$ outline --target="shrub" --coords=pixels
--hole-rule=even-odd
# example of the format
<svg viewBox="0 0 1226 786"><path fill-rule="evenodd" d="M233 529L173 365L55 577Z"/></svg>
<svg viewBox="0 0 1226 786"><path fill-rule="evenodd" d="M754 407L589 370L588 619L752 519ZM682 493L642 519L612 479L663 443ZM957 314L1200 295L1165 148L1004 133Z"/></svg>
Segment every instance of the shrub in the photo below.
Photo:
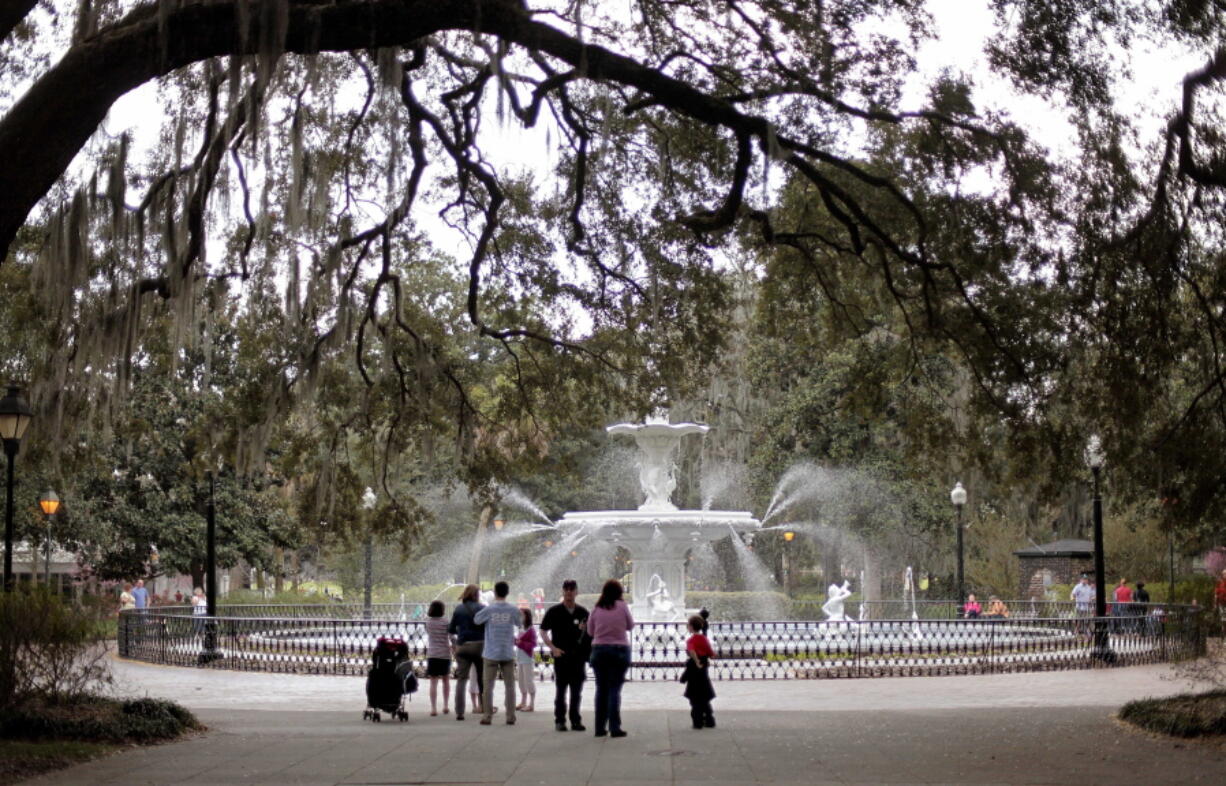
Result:
<svg viewBox="0 0 1226 786"><path fill-rule="evenodd" d="M1180 737L1192 737L1226 734L1226 691L1218 690L1199 694L1186 694L1160 699L1148 699L1130 702L1121 709L1119 718L1150 731Z"/></svg>
<svg viewBox="0 0 1226 786"><path fill-rule="evenodd" d="M75 698L110 680L102 638L104 634L98 615L37 587L0 594L0 708L10 707L34 697L56 702Z"/></svg>
<svg viewBox="0 0 1226 786"><path fill-rule="evenodd" d="M21 705L0 710L0 737L28 739L66 739L99 742L147 742L173 739L188 731L203 728L188 710L173 702L147 698L120 700L89 695L79 697L72 703L50 703L41 699L28 700Z"/></svg>

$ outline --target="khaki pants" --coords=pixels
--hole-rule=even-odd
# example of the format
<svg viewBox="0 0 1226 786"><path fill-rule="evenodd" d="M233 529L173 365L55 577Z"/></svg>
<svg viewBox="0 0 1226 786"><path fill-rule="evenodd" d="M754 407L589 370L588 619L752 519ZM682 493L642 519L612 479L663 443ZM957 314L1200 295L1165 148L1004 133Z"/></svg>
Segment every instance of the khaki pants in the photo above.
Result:
<svg viewBox="0 0 1226 786"><path fill-rule="evenodd" d="M505 688L504 705L508 724L515 721L516 687L515 665L514 660L496 661L484 659L484 691L482 701L484 719L492 719L494 703L494 688L496 679L501 675Z"/></svg>

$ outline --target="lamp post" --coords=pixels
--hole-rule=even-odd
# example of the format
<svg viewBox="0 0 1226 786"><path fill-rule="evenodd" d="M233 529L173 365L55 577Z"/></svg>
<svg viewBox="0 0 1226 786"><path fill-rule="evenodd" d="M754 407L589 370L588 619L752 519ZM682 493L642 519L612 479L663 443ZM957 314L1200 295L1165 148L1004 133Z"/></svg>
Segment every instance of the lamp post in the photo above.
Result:
<svg viewBox="0 0 1226 786"><path fill-rule="evenodd" d="M1168 586L1168 603L1172 604L1176 602L1175 578L1175 557L1174 536L1173 527L1168 533L1169 563Z"/></svg>
<svg viewBox="0 0 1226 786"><path fill-rule="evenodd" d="M795 535L794 531L788 530L783 533L784 545L782 554L784 594L790 597L790 576L789 553L790 544L794 539Z"/></svg>
<svg viewBox="0 0 1226 786"><path fill-rule="evenodd" d="M150 569L150 596L154 601L157 597L156 591L157 587L156 583L159 569L160 555L156 544L150 544L150 555L149 559Z"/></svg>
<svg viewBox="0 0 1226 786"><path fill-rule="evenodd" d="M1102 520L1102 502L1100 490L1100 474L1105 461L1100 439L1096 434L1089 439L1085 452L1085 459L1092 472L1093 482L1093 525L1094 543L1095 603L1094 642L1092 656L1106 661L1115 659L1109 647L1108 630L1106 623L1105 574Z"/></svg>
<svg viewBox="0 0 1226 786"><path fill-rule="evenodd" d="M957 556L956 579L958 606L960 611L964 602L964 540L962 518L963 508L967 500L967 493L960 480L951 491L950 498L956 510L956 540Z"/></svg>
<svg viewBox="0 0 1226 786"><path fill-rule="evenodd" d="M216 528L215 490L215 471L210 467L208 471L208 495L206 505L206 561L205 572L206 612L207 618L204 628L204 647L198 658L201 666L221 657L221 653L217 651L217 619Z"/></svg>
<svg viewBox="0 0 1226 786"><path fill-rule="evenodd" d="M13 572L12 568L14 525L14 465L21 441L32 416L32 411L23 397L21 387L10 385L5 396L0 399L0 438L2 438L7 465L5 524L5 549L3 573L3 583L4 591L11 591L13 587Z"/></svg>
<svg viewBox="0 0 1226 786"><path fill-rule="evenodd" d="M366 525L366 535L364 561L364 581L363 612L365 619L370 619L372 615L373 565L373 536L370 518L371 514L377 502L376 496L371 488L367 486L362 498L363 517Z"/></svg>
<svg viewBox="0 0 1226 786"><path fill-rule="evenodd" d="M46 536L44 570L44 583L48 588L50 584L50 566L52 551L52 517L57 513L60 506L60 501L56 493L52 490L48 490L40 497L39 502L40 507L45 516L46 524Z"/></svg>

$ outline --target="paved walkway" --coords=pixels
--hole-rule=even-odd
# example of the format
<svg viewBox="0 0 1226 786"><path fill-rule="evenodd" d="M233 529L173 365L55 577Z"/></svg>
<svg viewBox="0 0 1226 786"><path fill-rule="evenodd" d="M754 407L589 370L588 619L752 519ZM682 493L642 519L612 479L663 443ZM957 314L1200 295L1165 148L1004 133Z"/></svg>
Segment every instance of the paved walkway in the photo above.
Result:
<svg viewBox="0 0 1226 786"><path fill-rule="evenodd" d="M718 730L693 731L676 683L632 683L624 697L626 740L594 739L590 733L554 732L547 700L537 702L545 711L521 715L517 726L480 726L472 718L458 724L451 715L428 717L428 697L419 693L410 705L411 723L362 723L362 680L354 678L298 677L184 669L117 662L115 672L122 692L167 696L193 708L212 731L183 742L134 750L32 781L41 784L131 783L150 784L561 784L946 783L1105 784L1220 783L1226 767L1226 746L1156 739L1114 721L1112 712L1127 699L1187 691L1166 666L1021 675L781 682L716 683ZM552 695L552 684L542 684L542 698Z"/></svg>

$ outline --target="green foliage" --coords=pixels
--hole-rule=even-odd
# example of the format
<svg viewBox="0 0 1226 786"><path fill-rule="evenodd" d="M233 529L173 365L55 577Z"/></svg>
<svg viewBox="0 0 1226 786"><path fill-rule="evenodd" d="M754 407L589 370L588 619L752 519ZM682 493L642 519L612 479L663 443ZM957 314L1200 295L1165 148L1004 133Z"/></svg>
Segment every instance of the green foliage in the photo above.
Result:
<svg viewBox="0 0 1226 786"><path fill-rule="evenodd" d="M0 593L0 708L10 708L35 699L51 702L72 702L111 679L98 618L87 609L37 588Z"/></svg>

